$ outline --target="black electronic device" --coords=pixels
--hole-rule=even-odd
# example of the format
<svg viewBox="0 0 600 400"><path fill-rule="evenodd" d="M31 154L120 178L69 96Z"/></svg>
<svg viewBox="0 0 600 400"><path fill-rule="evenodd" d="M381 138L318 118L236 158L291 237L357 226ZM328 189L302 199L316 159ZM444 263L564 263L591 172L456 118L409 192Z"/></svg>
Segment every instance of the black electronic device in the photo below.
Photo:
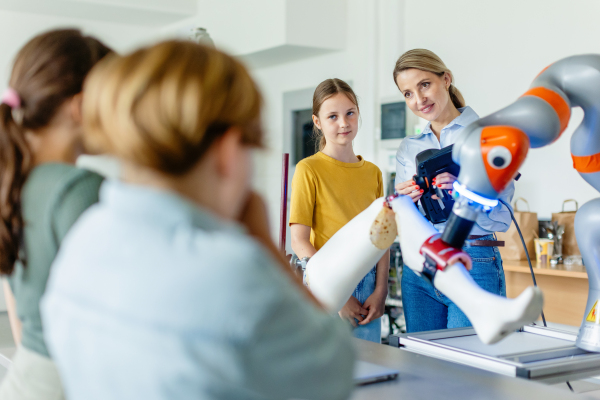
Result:
<svg viewBox="0 0 600 400"><path fill-rule="evenodd" d="M454 204L454 200L447 190L442 190L438 188L434 188L431 182L438 175L442 173L447 172L457 177L460 171L460 166L455 163L452 159L452 145L439 149L428 149L417 154L415 160L417 172L413 179L416 183L424 192L419 201L425 213L425 217L431 222L435 224L446 222L450 215ZM432 195L437 195L439 199L433 199Z"/></svg>

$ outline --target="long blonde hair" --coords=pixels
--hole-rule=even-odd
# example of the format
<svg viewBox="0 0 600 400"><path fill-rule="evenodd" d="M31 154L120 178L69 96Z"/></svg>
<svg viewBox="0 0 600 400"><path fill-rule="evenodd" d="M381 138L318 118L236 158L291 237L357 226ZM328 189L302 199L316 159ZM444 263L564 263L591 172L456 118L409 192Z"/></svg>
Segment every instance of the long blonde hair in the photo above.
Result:
<svg viewBox="0 0 600 400"><path fill-rule="evenodd" d="M186 41L167 41L134 52L125 56L114 56L102 62L92 72L84 87L83 119L86 144L91 150L103 151L135 164L173 175L184 174L199 161L214 141L233 126L242 129L242 143L252 146L262 146L263 137L260 120L262 99L257 87L244 66L234 58L216 49Z"/></svg>
<svg viewBox="0 0 600 400"><path fill-rule="evenodd" d="M426 49L413 49L402 54L396 63L393 73L394 82L396 85L396 79L399 73L405 70L413 68L433 73L442 78L447 71L452 79L449 89L450 98L454 106L457 108L465 107L466 103L460 91L453 84L454 79L451 71L437 55L431 51Z"/></svg>
<svg viewBox="0 0 600 400"><path fill-rule="evenodd" d="M356 95L353 90L345 81L335 78L331 79L327 79L318 85L313 95L313 99L312 114L317 118L320 110L320 109L324 101L337 94L342 93L347 96L349 100L353 102L359 112L358 100ZM326 139L322 131L318 129L315 124L313 131L315 135L316 147L316 151L322 151L326 144Z"/></svg>

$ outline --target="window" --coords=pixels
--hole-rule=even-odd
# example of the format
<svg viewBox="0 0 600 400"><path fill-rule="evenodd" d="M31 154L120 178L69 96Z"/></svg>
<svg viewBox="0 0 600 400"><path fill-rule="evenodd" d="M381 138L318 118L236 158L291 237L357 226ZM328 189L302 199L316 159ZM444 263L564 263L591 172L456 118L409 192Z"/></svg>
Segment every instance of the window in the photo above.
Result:
<svg viewBox="0 0 600 400"><path fill-rule="evenodd" d="M381 139L397 139L406 137L406 102L395 102L397 103L381 104Z"/></svg>
<svg viewBox="0 0 600 400"><path fill-rule="evenodd" d="M312 109L305 109L303 110L299 110L293 111L293 131L294 153L294 164L297 164L299 161L316 153L316 147L317 143L313 132Z"/></svg>

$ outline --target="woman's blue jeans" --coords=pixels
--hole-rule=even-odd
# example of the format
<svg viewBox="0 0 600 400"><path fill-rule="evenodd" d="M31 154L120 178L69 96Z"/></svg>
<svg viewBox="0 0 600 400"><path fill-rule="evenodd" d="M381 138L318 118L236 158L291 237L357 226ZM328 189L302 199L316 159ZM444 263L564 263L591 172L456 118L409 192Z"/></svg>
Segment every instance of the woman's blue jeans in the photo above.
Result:
<svg viewBox="0 0 600 400"><path fill-rule="evenodd" d="M412 271L409 267L404 266L401 284L403 306L406 320L407 332L416 332L450 328L469 327L471 323L463 312L452 302L429 283L426 279ZM489 292L500 295L506 296L505 278L500 253L496 247L469 247L468 242L463 249L472 257L473 267L470 274L478 285ZM476 240L496 240L494 235L487 235Z"/></svg>

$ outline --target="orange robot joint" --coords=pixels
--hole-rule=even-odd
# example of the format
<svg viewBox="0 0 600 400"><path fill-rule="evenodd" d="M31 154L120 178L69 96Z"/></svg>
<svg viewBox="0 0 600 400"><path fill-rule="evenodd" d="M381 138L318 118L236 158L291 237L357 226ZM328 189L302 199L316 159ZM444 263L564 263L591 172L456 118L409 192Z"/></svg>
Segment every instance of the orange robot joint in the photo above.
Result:
<svg viewBox="0 0 600 400"><path fill-rule="evenodd" d="M572 155L574 169L581 173L591 173L600 172L600 153L587 156L578 156Z"/></svg>
<svg viewBox="0 0 600 400"><path fill-rule="evenodd" d="M559 138L568 125L571 114L571 108L561 95L550 89L540 86L540 87L531 88L520 97L528 96L532 96L540 98L550 105L556 113L559 119L560 127Z"/></svg>

